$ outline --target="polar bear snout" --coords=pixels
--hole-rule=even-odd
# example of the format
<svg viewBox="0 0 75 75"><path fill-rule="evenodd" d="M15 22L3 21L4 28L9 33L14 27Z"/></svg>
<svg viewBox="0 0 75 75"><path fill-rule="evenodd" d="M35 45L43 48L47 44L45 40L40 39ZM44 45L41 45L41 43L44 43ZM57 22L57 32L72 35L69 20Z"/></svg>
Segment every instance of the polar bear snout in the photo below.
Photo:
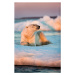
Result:
<svg viewBox="0 0 75 75"><path fill-rule="evenodd" d="M40 26L37 25L37 29L40 29Z"/></svg>
<svg viewBox="0 0 75 75"><path fill-rule="evenodd" d="M36 29L40 29L40 26L36 24L33 24L34 27L36 27Z"/></svg>

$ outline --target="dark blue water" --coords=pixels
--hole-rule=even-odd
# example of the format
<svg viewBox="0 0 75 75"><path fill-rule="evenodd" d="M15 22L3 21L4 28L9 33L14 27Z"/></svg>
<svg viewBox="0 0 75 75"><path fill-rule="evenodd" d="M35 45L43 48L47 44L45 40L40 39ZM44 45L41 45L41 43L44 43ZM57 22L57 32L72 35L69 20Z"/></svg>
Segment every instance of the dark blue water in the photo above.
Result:
<svg viewBox="0 0 75 75"><path fill-rule="evenodd" d="M22 66L24 65L21 66L17 65L19 66L15 66L15 71L14 69L15 73L60 73L61 72L59 67L53 67L55 68L51 67L53 68L48 67L44 67L34 66Z"/></svg>

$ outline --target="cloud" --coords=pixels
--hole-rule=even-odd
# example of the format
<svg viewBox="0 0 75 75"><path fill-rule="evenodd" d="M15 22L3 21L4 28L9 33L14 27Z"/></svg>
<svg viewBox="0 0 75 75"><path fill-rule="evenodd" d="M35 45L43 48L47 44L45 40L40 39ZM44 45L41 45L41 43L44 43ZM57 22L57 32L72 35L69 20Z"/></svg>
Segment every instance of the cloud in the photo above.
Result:
<svg viewBox="0 0 75 75"><path fill-rule="evenodd" d="M50 61L46 62L48 61L43 61L39 59L34 59L31 57L23 57L19 58L15 58L15 65L31 65L38 66L42 66L55 67L60 67L61 65L60 66L61 61L60 60L56 61Z"/></svg>
<svg viewBox="0 0 75 75"><path fill-rule="evenodd" d="M61 62L59 58L49 57L47 58L45 54L45 56L43 55L43 57L39 57L39 58L36 56L41 56L42 54L43 53L32 53L22 52L24 51L20 52L16 51L18 52L15 52L14 65L31 65L38 66L42 66L55 67L60 67L61 65L60 64Z"/></svg>
<svg viewBox="0 0 75 75"><path fill-rule="evenodd" d="M25 26L32 24L36 24L40 25L40 30L46 31L53 30L60 31L61 29L61 17L59 16L55 19L51 18L48 16L43 16L45 17L38 19L40 20L29 20L24 22L20 22L15 24L15 31L22 31Z"/></svg>
<svg viewBox="0 0 75 75"><path fill-rule="evenodd" d="M48 16L45 16L39 20L43 21L51 27L55 29L53 30L60 31L61 29L61 16L56 17L58 18L53 19Z"/></svg>

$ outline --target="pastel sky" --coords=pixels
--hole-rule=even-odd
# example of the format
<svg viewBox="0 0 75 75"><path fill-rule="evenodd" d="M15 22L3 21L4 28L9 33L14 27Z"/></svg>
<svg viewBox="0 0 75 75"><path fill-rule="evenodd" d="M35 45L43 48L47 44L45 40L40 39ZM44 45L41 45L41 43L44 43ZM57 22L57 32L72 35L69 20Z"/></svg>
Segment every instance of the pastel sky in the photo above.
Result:
<svg viewBox="0 0 75 75"><path fill-rule="evenodd" d="M48 2L44 3L33 3L19 2L15 2L14 7L16 8L14 9L15 11L14 10L15 18L29 17L40 17L45 15L52 16L60 16L61 14L61 3L59 2L53 2L55 3L50 2L46 3Z"/></svg>

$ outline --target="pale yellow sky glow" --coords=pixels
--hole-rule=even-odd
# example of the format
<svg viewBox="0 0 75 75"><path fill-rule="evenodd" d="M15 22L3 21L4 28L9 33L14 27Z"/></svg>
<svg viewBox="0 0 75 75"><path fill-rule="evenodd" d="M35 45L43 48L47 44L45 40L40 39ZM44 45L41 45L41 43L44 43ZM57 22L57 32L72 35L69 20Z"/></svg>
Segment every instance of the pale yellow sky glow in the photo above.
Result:
<svg viewBox="0 0 75 75"><path fill-rule="evenodd" d="M61 15L61 3L60 2L56 2L52 3L53 2L43 3L27 3L23 2L23 3L16 2L14 5L15 5L15 13L14 11L15 15L15 18L30 17L40 17L45 15L52 16L57 16Z"/></svg>

